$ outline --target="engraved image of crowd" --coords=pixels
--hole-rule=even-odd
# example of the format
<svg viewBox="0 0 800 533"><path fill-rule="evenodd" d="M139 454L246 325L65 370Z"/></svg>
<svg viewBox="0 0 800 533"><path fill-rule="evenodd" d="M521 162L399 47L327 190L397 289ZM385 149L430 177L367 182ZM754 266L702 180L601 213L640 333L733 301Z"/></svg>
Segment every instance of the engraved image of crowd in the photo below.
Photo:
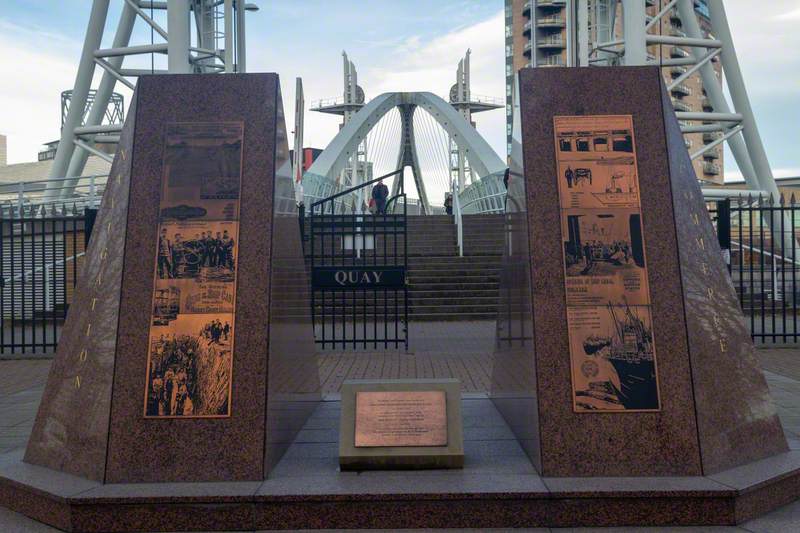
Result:
<svg viewBox="0 0 800 533"><path fill-rule="evenodd" d="M169 239L167 228L162 227L158 242L158 251L157 274L160 279L191 278L199 277L204 270L209 276L221 281L233 281L233 275L235 268L234 252L235 242L227 230L213 232L205 231L195 234L193 239L185 240L181 233L175 232L173 240Z"/></svg>
<svg viewBox="0 0 800 533"><path fill-rule="evenodd" d="M615 265L625 265L630 263L630 246L629 242L619 240L607 243L596 240L591 240L584 243L581 251L583 256L584 266L584 271L581 273L588 273L594 265L595 262L602 261L611 263Z"/></svg>
<svg viewBox="0 0 800 533"><path fill-rule="evenodd" d="M227 407L227 393L229 373L231 330L230 323L215 319L205 325L198 336L182 334L161 335L151 341L150 366L146 412L146 416L190 416L200 414L223 414ZM206 373L206 379L200 379L202 373Z"/></svg>
<svg viewBox="0 0 800 533"><path fill-rule="evenodd" d="M147 411L147 416L189 416L194 414L194 399L196 396L197 378L197 365L196 354L199 349L199 339L186 335L173 336L168 338L161 334L160 340L156 341L151 354L151 367Z"/></svg>

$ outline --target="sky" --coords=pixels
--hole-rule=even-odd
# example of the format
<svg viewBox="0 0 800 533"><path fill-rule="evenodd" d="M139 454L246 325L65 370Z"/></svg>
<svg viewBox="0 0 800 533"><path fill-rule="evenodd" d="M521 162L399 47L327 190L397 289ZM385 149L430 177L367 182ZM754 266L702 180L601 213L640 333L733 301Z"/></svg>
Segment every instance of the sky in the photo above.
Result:
<svg viewBox="0 0 800 533"><path fill-rule="evenodd" d="M247 18L247 55L249 72L279 72L285 109L292 130L295 78L302 76L307 107L316 100L342 95L342 50L346 50L358 70L359 81L368 99L386 91L426 90L445 97L454 81L457 63L469 47L472 51L472 93L501 97L505 95L503 0L254 0L261 8ZM9 164L34 160L41 144L59 138L61 90L72 89L92 0L5 0L0 22L0 42L7 65L0 79L0 133L7 135ZM800 175L799 129L800 115L800 9L797 0L771 0L767 3L748 0L726 0L725 4L745 82L771 166L776 176ZM339 117L306 111L305 145L323 148L339 129ZM476 115L477 128L501 157L505 155L505 114L500 110ZM109 46L123 1L112 0L103 46ZM149 44L151 31L139 21L131 43ZM740 176L730 155L725 153L726 179L736 179ZM150 67L150 56L145 56L125 66ZM131 92L118 88L128 101ZM764 14L766 4L772 9Z"/></svg>

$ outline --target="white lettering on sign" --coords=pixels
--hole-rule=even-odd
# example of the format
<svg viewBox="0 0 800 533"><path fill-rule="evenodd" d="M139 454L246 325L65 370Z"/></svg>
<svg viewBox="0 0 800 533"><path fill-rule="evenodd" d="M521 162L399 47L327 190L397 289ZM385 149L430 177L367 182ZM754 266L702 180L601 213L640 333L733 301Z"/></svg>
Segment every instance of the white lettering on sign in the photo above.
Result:
<svg viewBox="0 0 800 533"><path fill-rule="evenodd" d="M365 271L361 272L355 271L340 271L342 270L336 272L334 276L337 283L342 286L359 283L366 284L380 283L383 272L375 271Z"/></svg>

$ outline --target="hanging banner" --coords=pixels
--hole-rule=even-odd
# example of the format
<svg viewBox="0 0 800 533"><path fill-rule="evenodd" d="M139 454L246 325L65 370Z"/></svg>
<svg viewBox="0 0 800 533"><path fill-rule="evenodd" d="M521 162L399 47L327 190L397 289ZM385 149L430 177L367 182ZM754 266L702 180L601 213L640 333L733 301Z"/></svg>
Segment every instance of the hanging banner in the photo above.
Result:
<svg viewBox="0 0 800 533"><path fill-rule="evenodd" d="M554 116L555 144L563 245L567 317L572 375L574 412L658 411L660 403L649 288L639 193L639 183L632 117L628 115L613 116Z"/></svg>
<svg viewBox="0 0 800 533"><path fill-rule="evenodd" d="M234 338L243 124L239 123L175 123L166 125L159 221L155 246L154 287L143 416L150 418L229 417L230 412Z"/></svg>

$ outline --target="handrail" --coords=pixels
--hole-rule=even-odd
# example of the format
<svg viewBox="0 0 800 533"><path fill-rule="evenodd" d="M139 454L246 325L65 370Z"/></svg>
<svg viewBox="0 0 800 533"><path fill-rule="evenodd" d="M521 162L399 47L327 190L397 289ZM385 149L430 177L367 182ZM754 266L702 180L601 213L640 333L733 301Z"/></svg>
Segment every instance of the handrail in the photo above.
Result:
<svg viewBox="0 0 800 533"><path fill-rule="evenodd" d="M452 190L454 222L456 224L457 238L457 243L459 251L459 257L463 257L463 223L457 180L453 180L452 185Z"/></svg>
<svg viewBox="0 0 800 533"><path fill-rule="evenodd" d="M789 263L795 265L800 265L800 261L794 260L796 259L787 258L779 254L775 254L765 250L755 247L750 246L746 244L731 240L731 244L739 246L748 250L754 252L764 255L770 256L784 263Z"/></svg>
<svg viewBox="0 0 800 533"><path fill-rule="evenodd" d="M38 272L63 264L65 264L78 258L84 256L86 252L84 251L66 258L57 260L45 265L40 266L25 272L17 275L11 278L11 281L14 282L21 280L25 283L27 277Z"/></svg>
<svg viewBox="0 0 800 533"><path fill-rule="evenodd" d="M405 170L401 168L386 174L340 192L333 195L317 201L311 204L312 213L315 207L326 202L332 201L341 196L347 195L357 190L397 174Z"/></svg>
<svg viewBox="0 0 800 533"><path fill-rule="evenodd" d="M388 199L386 205L386 211L389 212L390 210L390 206L392 202L396 202L398 198L403 197L405 202L406 198L406 197L404 193L400 193Z"/></svg>
<svg viewBox="0 0 800 533"><path fill-rule="evenodd" d="M505 197L507 193L504 191L502 192L495 193L485 196L484 196L471 200L464 205L464 209L465 208L481 201L487 200L492 198L501 197Z"/></svg>
<svg viewBox="0 0 800 533"><path fill-rule="evenodd" d="M100 203L99 186L107 182L108 174L95 174L82 176L41 179L0 184L0 203L4 206L15 206L21 212L25 206L43 206L53 204L63 204L71 201L75 203L79 202L91 208L97 207ZM48 189L55 191L67 190L71 191L71 195L61 198L48 198L36 195L43 192L47 184L58 184ZM88 183L80 184L87 179Z"/></svg>

